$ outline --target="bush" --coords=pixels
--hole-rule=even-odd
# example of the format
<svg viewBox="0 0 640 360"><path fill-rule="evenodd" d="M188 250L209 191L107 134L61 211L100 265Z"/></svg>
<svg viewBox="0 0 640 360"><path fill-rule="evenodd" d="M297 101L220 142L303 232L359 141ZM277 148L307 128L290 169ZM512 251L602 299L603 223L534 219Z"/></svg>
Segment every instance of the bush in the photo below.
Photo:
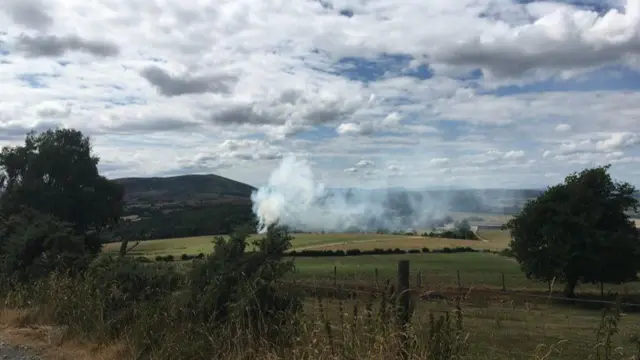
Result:
<svg viewBox="0 0 640 360"><path fill-rule="evenodd" d="M422 252L425 253L429 253L430 251L430 249L425 247L423 249L422 247Z"/></svg>
<svg viewBox="0 0 640 360"><path fill-rule="evenodd" d="M53 272L68 272L73 275L78 274L86 270L96 254L93 250L93 242L97 236L91 235L84 236L75 233L71 228L54 217L34 210L25 208L0 223L0 253L2 257L0 264L0 273L13 285L24 283L46 277Z"/></svg>
<svg viewBox="0 0 640 360"><path fill-rule="evenodd" d="M193 256L185 254L182 254L181 256L181 260L184 261L192 260L193 258Z"/></svg>
<svg viewBox="0 0 640 360"><path fill-rule="evenodd" d="M190 287L187 307L196 319L209 319L215 323L226 323L232 319L249 327L252 333L269 336L290 321L290 316L294 316L301 307L301 302L297 297L280 293L274 287L273 282L294 271L294 262L283 259L285 252L290 246L292 238L286 228L272 227L268 229L266 236L256 242L259 251L246 252L246 233L233 233L228 240L221 237L216 238L214 251L204 262L196 264L188 274Z"/></svg>
<svg viewBox="0 0 640 360"><path fill-rule="evenodd" d="M160 255L157 255L155 258L156 261L161 262L159 261L164 261L164 257Z"/></svg>
<svg viewBox="0 0 640 360"><path fill-rule="evenodd" d="M361 254L361 251L358 249L350 249L346 251L346 255L349 256L356 256Z"/></svg>

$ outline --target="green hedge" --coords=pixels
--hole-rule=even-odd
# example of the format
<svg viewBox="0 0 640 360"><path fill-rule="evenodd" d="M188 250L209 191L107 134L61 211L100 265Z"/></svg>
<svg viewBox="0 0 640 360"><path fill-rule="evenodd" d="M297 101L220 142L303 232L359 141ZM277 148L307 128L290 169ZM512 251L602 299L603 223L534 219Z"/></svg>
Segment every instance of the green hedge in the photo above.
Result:
<svg viewBox="0 0 640 360"><path fill-rule="evenodd" d="M298 251L294 250L287 253L288 257L334 257L349 256L372 255L387 255L410 254L444 253L449 254L456 253L479 252L487 252L491 253L495 252L487 249L477 250L470 247L457 247L451 248L447 247L440 249L430 249L425 247L420 249L411 249L405 250L397 248L393 249L388 249L376 248L372 250L348 249L350 250L302 250ZM172 255L156 256L155 260L158 261L170 262L178 260L185 261L197 259L202 259L206 256L202 253L196 255L192 255L182 254L178 259ZM146 258L140 258L140 261L151 261Z"/></svg>

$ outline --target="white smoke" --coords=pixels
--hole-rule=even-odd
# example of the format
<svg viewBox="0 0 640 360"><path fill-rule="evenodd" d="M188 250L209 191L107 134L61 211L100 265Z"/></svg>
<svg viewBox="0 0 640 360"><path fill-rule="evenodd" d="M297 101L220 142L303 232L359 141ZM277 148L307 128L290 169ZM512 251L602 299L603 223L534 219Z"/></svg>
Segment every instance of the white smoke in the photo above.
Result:
<svg viewBox="0 0 640 360"><path fill-rule="evenodd" d="M436 215L443 215L439 206L429 205L423 196L416 197L404 194L397 199L390 198L388 191L336 190L329 190L315 180L309 163L305 160L290 156L285 158L269 178L268 185L260 188L252 194L253 210L259 221L258 232L262 233L271 225L277 223L305 231L326 231L333 232L374 230L383 228L389 230L405 230L409 228L425 228Z"/></svg>
<svg viewBox="0 0 640 360"><path fill-rule="evenodd" d="M306 160L288 155L272 173L267 184L252 193L253 211L259 221L258 232L263 233L270 225L278 223L302 231L350 232L361 231L375 231L382 229L389 231L405 231L409 229L420 231L443 226L454 212L473 213L491 211L500 211L501 207L513 205L521 201L522 191L494 189L490 190L448 190L442 186L437 190L427 190L413 191L402 189L367 190L359 189L328 189L316 181L310 165Z"/></svg>

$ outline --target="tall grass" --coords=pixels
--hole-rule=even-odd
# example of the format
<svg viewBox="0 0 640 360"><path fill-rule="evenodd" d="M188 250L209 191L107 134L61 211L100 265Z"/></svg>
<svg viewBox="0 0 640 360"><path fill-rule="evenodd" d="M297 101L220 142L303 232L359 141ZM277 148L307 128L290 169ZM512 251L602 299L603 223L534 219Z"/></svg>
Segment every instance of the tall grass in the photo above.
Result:
<svg viewBox="0 0 640 360"><path fill-rule="evenodd" d="M99 344L122 342L127 344L127 359L367 359L378 358L399 359L405 356L414 359L462 359L466 340L462 327L462 312L434 316L431 322L414 324L407 329L405 340L395 319L393 299L388 296L353 304L348 309L345 302L329 301L320 297L305 301L306 306L299 311L282 309L278 322L274 322L274 315L247 305L246 299L233 304L224 322L200 317L202 310L189 307L191 297L186 279L176 287L167 286L164 292L147 288L142 295L135 297L122 291L116 281L104 281L104 276L97 272L89 272L82 279L56 274L8 292L4 300L5 307L25 309L21 324L48 324L62 326L66 331L63 337L78 339ZM167 270L148 266L146 285L152 284L160 276L167 276ZM256 303L264 303L264 294L255 287L242 292L256 297ZM291 290L281 289L285 294Z"/></svg>
<svg viewBox="0 0 640 360"><path fill-rule="evenodd" d="M55 274L32 284L13 289L4 298L5 307L23 309L22 324L48 324L60 326L65 330L64 339L79 339L96 344L126 343L126 353L120 358L165 360L174 359L321 359L405 359L436 360L459 359L567 359L567 355L558 350L559 346L539 346L517 357L507 348L490 350L470 341L470 334L465 328L465 310L458 303L451 310L419 314L419 307L414 306L415 313L409 326L405 329L397 324L395 300L390 289L380 295L358 300L342 300L317 296L304 299L302 309L281 309L279 314L269 313L269 309L257 310L253 305L266 303L258 287L245 287L240 293L255 300L232 301L224 321L203 317L202 309L194 308L191 299L189 280L185 277L170 280L169 276L178 276L169 268L147 265L134 271L145 272L125 279L113 273L112 266L101 268L110 273L114 279L105 280L106 275L94 270L79 278ZM590 358L599 360L636 359L638 354L625 354L612 343L622 315L617 307L603 312L601 324L593 324L597 342ZM293 297L299 296L288 288L278 287L278 293ZM129 286L132 281L143 288L126 293L121 290ZM159 279L165 279L165 284L160 286ZM131 270L129 263L125 268Z"/></svg>

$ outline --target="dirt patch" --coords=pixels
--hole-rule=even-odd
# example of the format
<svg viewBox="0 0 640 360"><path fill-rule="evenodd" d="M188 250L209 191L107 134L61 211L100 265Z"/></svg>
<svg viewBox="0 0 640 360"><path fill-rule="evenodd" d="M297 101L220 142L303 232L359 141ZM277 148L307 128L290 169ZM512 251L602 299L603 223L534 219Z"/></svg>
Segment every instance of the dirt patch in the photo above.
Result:
<svg viewBox="0 0 640 360"><path fill-rule="evenodd" d="M4 354L0 351L0 355L7 355L6 359L17 360L27 359L44 360L75 360L79 359L104 360L120 360L133 358L123 344L118 344L101 346L65 339L66 328L41 325L21 325L25 312L16 310L5 309L0 312L0 338L10 353Z"/></svg>

